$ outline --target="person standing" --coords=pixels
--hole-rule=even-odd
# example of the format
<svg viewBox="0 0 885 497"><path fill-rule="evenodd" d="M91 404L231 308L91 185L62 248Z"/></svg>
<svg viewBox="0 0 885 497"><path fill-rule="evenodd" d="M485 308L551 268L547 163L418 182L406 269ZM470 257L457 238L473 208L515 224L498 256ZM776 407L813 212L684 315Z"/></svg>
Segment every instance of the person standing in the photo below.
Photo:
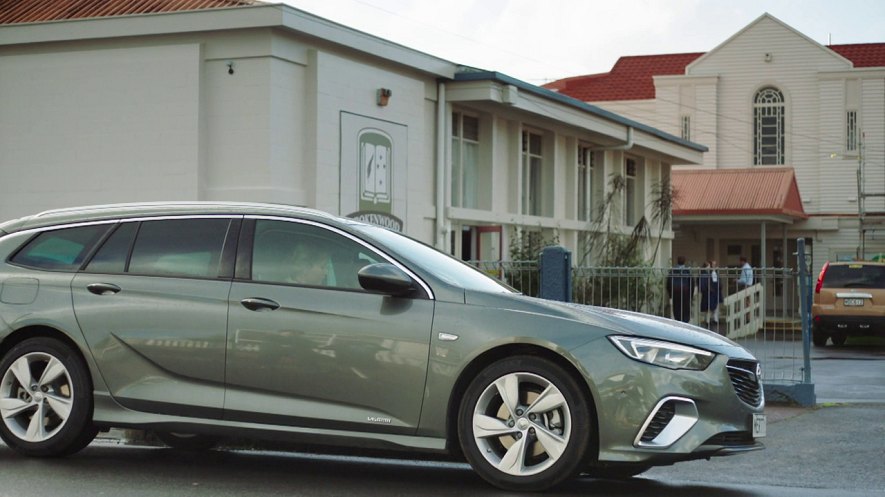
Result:
<svg viewBox="0 0 885 497"><path fill-rule="evenodd" d="M671 269L667 282L667 290L672 302L673 313L674 319L684 322L689 322L691 317L692 294L696 286L691 274L690 269L685 266L685 256L677 256L677 265Z"/></svg>
<svg viewBox="0 0 885 497"><path fill-rule="evenodd" d="M719 322L719 304L721 301L721 297L720 285L715 261L706 261L702 267L699 288L701 301L700 304L700 310L703 314L705 322L718 326Z"/></svg>
<svg viewBox="0 0 885 497"><path fill-rule="evenodd" d="M741 270L739 279L737 281L737 290L740 291L748 288L753 285L753 271L752 267L747 260L746 256L741 255L739 259L739 262L741 266Z"/></svg>

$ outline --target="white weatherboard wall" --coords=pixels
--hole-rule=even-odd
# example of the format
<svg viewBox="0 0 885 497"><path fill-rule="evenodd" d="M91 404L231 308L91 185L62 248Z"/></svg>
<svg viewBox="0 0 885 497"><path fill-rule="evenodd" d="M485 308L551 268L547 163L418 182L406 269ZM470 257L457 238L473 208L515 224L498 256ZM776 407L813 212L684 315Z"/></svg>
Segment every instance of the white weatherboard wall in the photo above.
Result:
<svg viewBox="0 0 885 497"><path fill-rule="evenodd" d="M0 162L0 218L9 219L48 208L95 203L166 199L194 199L197 195L200 157L199 136L200 48L195 44L153 47L80 51L0 56Z"/></svg>

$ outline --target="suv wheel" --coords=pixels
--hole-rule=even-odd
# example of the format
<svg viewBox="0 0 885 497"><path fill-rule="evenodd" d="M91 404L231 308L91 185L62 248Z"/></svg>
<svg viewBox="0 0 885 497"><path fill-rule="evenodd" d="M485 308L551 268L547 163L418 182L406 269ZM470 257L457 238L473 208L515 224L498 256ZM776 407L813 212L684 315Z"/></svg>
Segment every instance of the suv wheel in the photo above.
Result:
<svg viewBox="0 0 885 497"><path fill-rule="evenodd" d="M825 347L827 342L828 336L821 331L817 330L813 330L812 335L812 341L815 346L820 347Z"/></svg>

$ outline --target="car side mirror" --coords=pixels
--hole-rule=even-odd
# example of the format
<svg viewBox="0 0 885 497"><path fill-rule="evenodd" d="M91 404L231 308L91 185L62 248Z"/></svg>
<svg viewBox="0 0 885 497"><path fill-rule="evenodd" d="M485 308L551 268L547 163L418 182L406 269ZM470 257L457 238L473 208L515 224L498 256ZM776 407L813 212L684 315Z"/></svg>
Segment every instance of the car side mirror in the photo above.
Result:
<svg viewBox="0 0 885 497"><path fill-rule="evenodd" d="M415 283L409 275L394 265L387 263L377 263L368 265L358 271L358 276L359 282L362 288L371 292L380 293L395 296L404 296L413 292L416 288Z"/></svg>

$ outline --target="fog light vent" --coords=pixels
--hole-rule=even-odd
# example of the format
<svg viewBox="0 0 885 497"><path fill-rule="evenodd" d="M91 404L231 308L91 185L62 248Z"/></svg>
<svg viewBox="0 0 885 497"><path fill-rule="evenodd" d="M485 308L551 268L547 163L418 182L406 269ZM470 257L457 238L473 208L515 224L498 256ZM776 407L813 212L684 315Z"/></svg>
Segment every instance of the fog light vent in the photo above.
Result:
<svg viewBox="0 0 885 497"><path fill-rule="evenodd" d="M673 444L689 431L698 420L698 412L695 403L690 399L679 397L668 397L660 400L647 418L633 444L638 447L659 448L666 448Z"/></svg>

